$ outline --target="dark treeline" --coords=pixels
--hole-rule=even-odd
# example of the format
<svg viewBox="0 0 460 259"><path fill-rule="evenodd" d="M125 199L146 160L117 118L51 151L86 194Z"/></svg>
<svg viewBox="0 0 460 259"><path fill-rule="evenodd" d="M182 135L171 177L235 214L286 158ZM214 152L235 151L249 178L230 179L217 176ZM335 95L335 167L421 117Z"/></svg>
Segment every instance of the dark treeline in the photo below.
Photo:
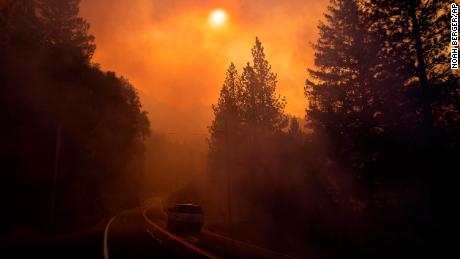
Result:
<svg viewBox="0 0 460 259"><path fill-rule="evenodd" d="M135 206L137 202L137 185L140 178L140 168L144 150L143 140L149 133L149 123L136 91L128 81L112 72L104 72L90 61L95 50L94 37L88 33L89 25L79 15L79 0L7 0L0 3L0 148L1 166L0 197L2 209L1 233L9 233L22 227L44 229L62 232L93 225L106 216L120 209ZM53 210L53 183L55 168L57 169Z"/></svg>
<svg viewBox="0 0 460 259"><path fill-rule="evenodd" d="M248 64L239 76L233 63L229 68L218 102L214 109L215 119L210 127L209 174L220 191L221 203L232 229L228 231L239 237L262 242L286 251L326 258L364 258L413 257L439 254L441 229L448 197L446 185L460 151L460 125L459 121L460 97L458 78L449 67L449 1L377 1L332 0L319 26L319 40L313 44L315 52L315 68L309 69L305 92L308 102L306 113L306 129L301 129L298 120L292 119L288 125L284 111L285 101L275 93L276 77L266 59L259 39L253 49L254 64ZM230 200L226 194L230 188ZM227 213L228 204L232 211Z"/></svg>

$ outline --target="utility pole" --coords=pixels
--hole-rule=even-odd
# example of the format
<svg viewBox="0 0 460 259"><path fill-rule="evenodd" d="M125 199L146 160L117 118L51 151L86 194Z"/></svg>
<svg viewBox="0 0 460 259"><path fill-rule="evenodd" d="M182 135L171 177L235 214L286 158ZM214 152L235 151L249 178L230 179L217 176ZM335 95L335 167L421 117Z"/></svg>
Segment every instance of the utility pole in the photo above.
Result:
<svg viewBox="0 0 460 259"><path fill-rule="evenodd" d="M229 144L229 131L228 118L226 118L225 121L225 163L225 168L227 179L227 202L228 220L229 234L232 240L234 239L233 234L232 210L231 195L231 173L229 168L231 163L230 159Z"/></svg>
<svg viewBox="0 0 460 259"><path fill-rule="evenodd" d="M57 135L56 140L55 155L54 170L53 174L52 191L51 197L50 212L49 218L50 222L49 221L50 230L53 231L53 226L55 209L56 191L57 179L59 167L59 160L61 143L62 131L62 125L60 122L57 127Z"/></svg>

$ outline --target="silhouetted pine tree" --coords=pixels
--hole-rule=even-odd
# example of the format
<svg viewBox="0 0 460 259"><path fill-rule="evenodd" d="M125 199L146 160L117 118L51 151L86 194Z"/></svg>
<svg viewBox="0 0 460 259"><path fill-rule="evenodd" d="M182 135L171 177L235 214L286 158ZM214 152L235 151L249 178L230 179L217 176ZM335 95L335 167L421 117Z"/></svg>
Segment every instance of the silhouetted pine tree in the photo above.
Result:
<svg viewBox="0 0 460 259"><path fill-rule="evenodd" d="M450 40L449 31L450 26L449 9L451 1L441 0L432 1L414 0L405 1L389 0L382 1L374 0L367 4L370 19L373 20L372 28L385 32L385 45L384 52L387 58L384 63L388 67L394 67L393 72L402 78L405 85L415 89L419 105L419 111L422 115L420 119L426 131L431 131L436 120L433 114L432 105L437 89L433 88L435 84L446 81L451 73L449 65L449 53L447 49Z"/></svg>
<svg viewBox="0 0 460 259"><path fill-rule="evenodd" d="M273 175L270 169L276 167L270 163L274 161L274 157L279 148L274 147L278 134L283 134L280 130L286 126L287 120L284 114L285 100L276 94L276 75L271 71L271 67L266 59L261 42L256 38L256 44L252 50L253 58L253 64L247 63L243 70L241 77L239 77L233 64L229 68L217 105L213 107L215 117L210 129L209 151L211 173L223 182L234 186L231 191L233 200L237 200L235 210L239 212L233 215L236 222L238 218L246 218L251 215L253 209L246 206L246 202L257 202L261 193L267 191L264 187L263 180ZM226 190L219 184L219 190Z"/></svg>
<svg viewBox="0 0 460 259"><path fill-rule="evenodd" d="M335 159L342 162L342 167L360 175L362 171L368 156L376 150L376 137L384 130L380 117L384 112L382 102L382 91L378 90L379 80L376 71L382 61L378 54L381 44L376 34L369 30L369 22L363 14L357 2L353 0L340 0L331 2L325 17L325 22L319 23L320 36L317 42L313 46L315 50L315 64L318 69L308 69L311 79L306 81L305 92L310 104L307 110L307 119L316 134L325 134L333 139Z"/></svg>
<svg viewBox="0 0 460 259"><path fill-rule="evenodd" d="M242 95L241 98L243 115L243 119L252 132L253 136L263 133L273 133L287 126L287 119L284 114L284 110L286 103L285 99L276 93L277 79L276 74L271 71L271 66L268 62L265 56L264 49L260 40L256 37L256 43L252 50L253 62L252 66L248 63L244 69L241 78Z"/></svg>
<svg viewBox="0 0 460 259"><path fill-rule="evenodd" d="M209 129L210 136L209 143L211 160L220 159L220 163L226 154L225 148L231 141L233 146L236 136L241 128L242 121L241 120L241 99L240 101L241 90L238 73L235 66L232 62L227 71L226 77L220 93L220 96L217 104L212 106L214 114L214 119Z"/></svg>
<svg viewBox="0 0 460 259"><path fill-rule="evenodd" d="M445 80L449 71L449 67L447 46L450 40L449 33L450 26L449 9L451 1L442 0L430 1L414 0L404 1L387 0L383 1L374 1L369 5L371 12L372 18L376 23L372 26L377 26L386 30L387 36L388 51L393 51L393 53L398 53L399 62L406 65L410 69L411 75L406 75L408 80L414 79L410 77L417 77L418 83L424 87L428 85L430 81Z"/></svg>
<svg viewBox="0 0 460 259"><path fill-rule="evenodd" d="M284 108L286 104L285 99L276 94L276 75L271 71L271 67L266 59L263 46L258 38L256 38L256 44L252 50L253 58L253 67L248 63L244 68L242 75L239 78L234 64L230 65L217 105L213 107L215 119L209 129L211 134L210 141L210 154L218 153L218 149L223 150L225 146L224 138L229 138L233 144L232 150L241 148L235 138L247 140L244 145L254 145L255 137L261 139L282 129L287 125L287 119L284 113ZM249 146L245 149L248 150Z"/></svg>
<svg viewBox="0 0 460 259"><path fill-rule="evenodd" d="M79 8L80 0L37 0L40 11L40 16L45 29L45 41L54 48L63 49L68 52L71 49L77 50L89 62L95 50L94 37L89 32L89 24L84 19L79 16Z"/></svg>

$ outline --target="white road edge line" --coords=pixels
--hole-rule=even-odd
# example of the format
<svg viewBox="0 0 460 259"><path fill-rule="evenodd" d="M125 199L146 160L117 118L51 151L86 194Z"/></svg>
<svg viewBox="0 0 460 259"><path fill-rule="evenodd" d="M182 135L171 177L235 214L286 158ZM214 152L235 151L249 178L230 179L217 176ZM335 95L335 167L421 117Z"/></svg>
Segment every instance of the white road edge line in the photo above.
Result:
<svg viewBox="0 0 460 259"><path fill-rule="evenodd" d="M162 240L161 240L153 234L150 230L146 230L147 233L158 242L161 244L162 242L163 244Z"/></svg>
<svg viewBox="0 0 460 259"><path fill-rule="evenodd" d="M104 233L103 248L104 259L109 259L108 244L108 234L109 228L113 221L115 220L116 216L115 216L111 218L106 226Z"/></svg>

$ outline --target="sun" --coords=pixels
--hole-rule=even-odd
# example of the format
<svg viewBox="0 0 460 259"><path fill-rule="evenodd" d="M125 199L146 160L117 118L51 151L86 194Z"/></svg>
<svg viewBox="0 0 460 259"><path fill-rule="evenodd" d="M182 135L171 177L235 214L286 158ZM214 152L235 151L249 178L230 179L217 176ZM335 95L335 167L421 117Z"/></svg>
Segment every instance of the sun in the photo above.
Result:
<svg viewBox="0 0 460 259"><path fill-rule="evenodd" d="M209 16L209 22L212 27L220 27L226 23L228 18L227 15L226 11L222 9L216 9L212 11Z"/></svg>

